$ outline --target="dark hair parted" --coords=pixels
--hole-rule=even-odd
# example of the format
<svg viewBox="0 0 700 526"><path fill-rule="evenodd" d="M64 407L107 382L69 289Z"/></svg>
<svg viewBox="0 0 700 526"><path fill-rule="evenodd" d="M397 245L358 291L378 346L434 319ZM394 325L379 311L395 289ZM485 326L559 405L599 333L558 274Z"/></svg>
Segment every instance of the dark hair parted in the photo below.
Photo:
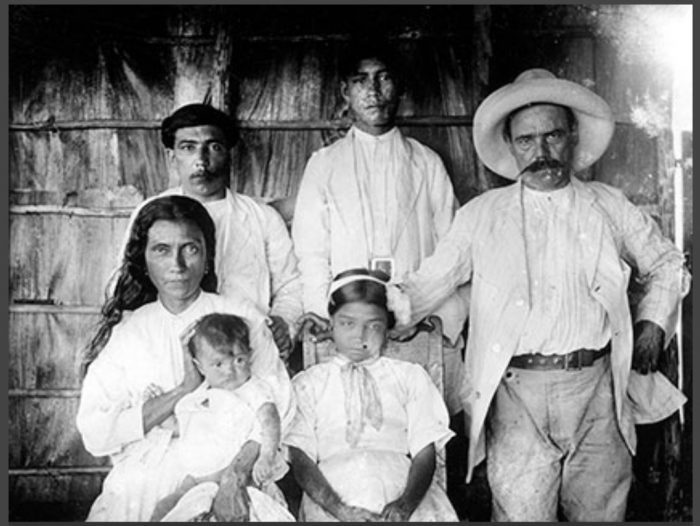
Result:
<svg viewBox="0 0 700 526"><path fill-rule="evenodd" d="M132 224L121 265L117 273L116 284L112 293L105 302L101 310L101 318L98 328L85 353L81 367L81 373L84 377L88 367L101 351L109 340L114 326L120 322L124 311L133 310L156 300L158 292L154 284L148 276L145 255L149 231L155 222L162 220L190 223L198 228L203 234L207 258L206 267L208 269L201 282L201 288L208 292L216 292L218 283L215 271L215 226L205 207L193 198L177 195L171 195L153 199L142 206Z"/></svg>
<svg viewBox="0 0 700 526"><path fill-rule="evenodd" d="M563 109L565 113L569 130L570 131L574 130L577 125L577 120L573 111L570 107L554 103L546 102L532 102L517 108L511 111L504 120L503 131L503 135L506 142L510 142L512 138L511 135L511 122L515 115L521 111L528 108L540 105L546 105L558 107Z"/></svg>
<svg viewBox="0 0 700 526"><path fill-rule="evenodd" d="M399 93L403 91L406 78L406 72L403 61L396 51L382 41L367 39L362 39L349 42L348 47L345 52L341 54L339 61L339 79L343 82L347 82L350 77L357 73L360 63L364 60L375 59L383 63L392 76L395 84Z"/></svg>
<svg viewBox="0 0 700 526"><path fill-rule="evenodd" d="M392 329L396 322L393 312L388 309L387 300L386 287L373 281L360 279L351 282L334 291L329 298L328 311L332 317L340 308L349 303L358 302L364 302L372 304L386 311L387 315L387 328ZM384 272L377 270L370 271L364 268L357 268L342 272L335 276L334 281L351 276L370 276L378 279L386 283L389 281L389 276Z"/></svg>
<svg viewBox="0 0 700 526"><path fill-rule="evenodd" d="M209 343L210 346L219 351L227 354L231 354L231 348L236 345L246 352L250 352L249 333L249 328L245 321L240 317L235 315L222 313L213 313L204 316L197 321L193 329L193 334L188 343L188 349L192 357L196 358L199 351L197 342L202 339Z"/></svg>
<svg viewBox="0 0 700 526"><path fill-rule="evenodd" d="M161 139L164 146L169 149L174 148L175 135L177 130L183 128L208 125L215 126L223 132L227 142L227 147L232 148L237 141L238 134L234 121L225 113L209 105L196 103L187 105L181 107L168 117L163 120L161 127Z"/></svg>

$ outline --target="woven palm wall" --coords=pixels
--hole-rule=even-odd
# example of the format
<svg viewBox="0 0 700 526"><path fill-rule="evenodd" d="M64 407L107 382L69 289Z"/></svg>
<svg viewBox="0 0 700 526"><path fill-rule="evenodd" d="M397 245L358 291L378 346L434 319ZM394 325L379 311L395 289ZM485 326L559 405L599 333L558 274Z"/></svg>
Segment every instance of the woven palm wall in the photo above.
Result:
<svg viewBox="0 0 700 526"><path fill-rule="evenodd" d="M275 201L288 220L293 212L293 200L309 154L343 134L349 123L338 91L337 60L354 35L361 31L387 35L408 65L408 84L398 112L401 129L435 149L445 162L460 203L487 189L508 183L479 165L471 144L471 119L476 106L490 90L512 80L523 68L539 66L591 85L613 103L619 124L614 145L595 173L586 174L615 184L670 226L664 137L650 139L627 121L636 91L651 90L653 97L666 88L635 65L621 65L613 44L594 31L590 12L576 8L551 9L548 21L531 11L483 6L295 7L218 6L82 7L11 6L10 13L10 277L9 420L10 518L16 520L82 520L107 470L107 459L94 459L83 448L74 424L80 380L77 373L81 350L91 335L129 213L135 204L175 183L167 169L158 131L160 121L179 105L207 100L237 116L241 137L233 152L231 186L244 193ZM522 24L527 15L540 24Z"/></svg>

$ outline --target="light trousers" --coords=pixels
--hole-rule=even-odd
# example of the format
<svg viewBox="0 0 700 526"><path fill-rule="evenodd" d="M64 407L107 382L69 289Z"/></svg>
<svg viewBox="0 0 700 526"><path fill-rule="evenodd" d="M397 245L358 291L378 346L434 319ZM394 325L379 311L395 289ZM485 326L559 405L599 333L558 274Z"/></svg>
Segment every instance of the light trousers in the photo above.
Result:
<svg viewBox="0 0 700 526"><path fill-rule="evenodd" d="M557 521L559 507L568 521L624 521L627 500L632 474L632 458L619 430L615 412L609 356L604 356L591 366L569 371L560 370L542 371L512 368L506 370L491 405L486 427L487 474L492 493L492 521Z"/></svg>

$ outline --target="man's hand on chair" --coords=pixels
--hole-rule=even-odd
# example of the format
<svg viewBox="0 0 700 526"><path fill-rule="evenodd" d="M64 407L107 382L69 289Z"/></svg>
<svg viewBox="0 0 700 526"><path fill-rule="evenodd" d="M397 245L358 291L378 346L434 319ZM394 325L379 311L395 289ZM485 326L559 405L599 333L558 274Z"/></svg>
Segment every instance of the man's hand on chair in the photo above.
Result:
<svg viewBox="0 0 700 526"><path fill-rule="evenodd" d="M313 312L307 312L300 317L297 321L297 325L298 329L297 334L297 338L302 339L308 333L313 341L319 342L330 339L332 336L330 321Z"/></svg>
<svg viewBox="0 0 700 526"><path fill-rule="evenodd" d="M273 315L268 316L268 326L272 333L274 341L279 350L280 357L286 364L293 349L293 343L290 337L289 328L285 320L279 316Z"/></svg>

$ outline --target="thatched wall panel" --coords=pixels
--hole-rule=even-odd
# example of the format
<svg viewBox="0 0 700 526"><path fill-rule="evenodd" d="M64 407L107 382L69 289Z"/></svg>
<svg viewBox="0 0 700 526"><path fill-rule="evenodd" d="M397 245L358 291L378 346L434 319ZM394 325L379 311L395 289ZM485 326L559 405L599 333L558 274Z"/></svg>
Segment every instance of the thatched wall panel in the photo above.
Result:
<svg viewBox="0 0 700 526"><path fill-rule="evenodd" d="M274 199L295 196L307 161L312 153L323 146L321 131L292 131L246 130L241 133L241 139L234 151L234 179L232 186L245 194Z"/></svg>
<svg viewBox="0 0 700 526"><path fill-rule="evenodd" d="M118 132L119 158L119 187L136 188L142 197L147 197L157 194L170 186L169 177L164 148L161 142L159 130L123 130ZM139 201L132 200L129 204L135 204ZM122 207L126 204L122 200Z"/></svg>
<svg viewBox="0 0 700 526"><path fill-rule="evenodd" d="M476 172L476 155L472 141L472 128L464 126L452 126L448 127L407 127L403 129L406 134L422 142L437 152L443 161L450 177L458 200L462 204L481 192Z"/></svg>
<svg viewBox="0 0 700 526"><path fill-rule="evenodd" d="M9 467L19 467L22 456L22 449L26 447L30 440L25 433L26 425L26 419L23 413L23 406L18 399L9 398L8 403L8 420L11 424L9 425L7 434L8 442Z"/></svg>
<svg viewBox="0 0 700 526"><path fill-rule="evenodd" d="M621 190L637 205L655 204L659 203L659 193L657 165L657 153L655 141L650 141L649 137L642 131L630 125L618 125L615 130L611 145L598 163L596 170L596 179L609 184Z"/></svg>
<svg viewBox="0 0 700 526"><path fill-rule="evenodd" d="M125 217L90 217L46 214L40 215L11 215L10 224L10 300L40 300L73 305L99 305L103 302L105 285L117 260L117 254L129 219Z"/></svg>
<svg viewBox="0 0 700 526"><path fill-rule="evenodd" d="M429 39L401 41L399 48L406 66L407 80L406 90L399 108L399 115L406 116L446 115L459 116L472 116L475 108L466 87L472 73L468 68L470 56L467 47L447 41Z"/></svg>
<svg viewBox="0 0 700 526"><path fill-rule="evenodd" d="M309 120L337 118L344 103L342 99L337 71L339 57L349 44L343 41L333 42L305 42L283 43L254 42L247 44L246 50L234 50L233 74L239 84L239 101L236 111L239 120ZM470 57L467 46L455 44L449 41L427 39L401 41L396 44L397 52L406 66L407 79L406 88L399 110L399 116L471 115L475 107L465 86L471 75L468 66Z"/></svg>
<svg viewBox="0 0 700 526"><path fill-rule="evenodd" d="M596 42L592 36L571 36L563 33L524 34L515 47L513 43L513 34L494 34L494 57L508 57L508 60L494 60L491 65L492 73L491 85L494 90L513 81L520 73L531 68L545 68L560 77L586 85L597 91L596 83L600 77L600 72L596 72Z"/></svg>
<svg viewBox="0 0 700 526"><path fill-rule="evenodd" d="M108 461L107 457L95 458L85 450L75 424L79 399L75 398L33 398L11 397L9 404L9 442L13 445L10 451L9 468L92 466L104 466Z"/></svg>
<svg viewBox="0 0 700 526"><path fill-rule="evenodd" d="M32 475L10 476L9 481L9 490L13 500L13 505L10 510L9 521L31 521L54 522L60 517L63 521L71 520L78 521L83 521L88 514L91 504L101 491L103 474L75 474L48 476Z"/></svg>
<svg viewBox="0 0 700 526"><path fill-rule="evenodd" d="M52 57L40 72L19 70L13 77L10 121L16 123L45 121L51 119L59 121L110 119L141 120L151 118L162 118L170 112L173 104L173 90L171 75L167 72L174 67L170 48L163 46L141 46L141 50L135 54L133 48L127 50L118 43L111 43L91 49L86 49L79 62L59 56ZM145 63L156 64L156 58L160 59L158 68L162 74L158 80L156 74L145 81L140 72Z"/></svg>
<svg viewBox="0 0 700 526"><path fill-rule="evenodd" d="M80 387L79 368L82 350L92 336L99 320L99 314L42 312L11 312L9 320L10 389L76 389Z"/></svg>
<svg viewBox="0 0 700 526"><path fill-rule="evenodd" d="M236 113L238 120L296 120L329 118L333 112L331 105L336 103L337 81L327 76L335 74L335 68L331 67L335 58L335 46L318 43L238 43L234 49L232 71L238 87L239 98ZM327 97L328 93L334 93L333 98Z"/></svg>
<svg viewBox="0 0 700 526"><path fill-rule="evenodd" d="M115 130L98 129L62 131L57 133L38 132L10 134L10 178L11 204L52 204L70 206L87 206L116 207L133 206L147 196L163 190L168 186L168 174L163 150L158 132L154 130Z"/></svg>

